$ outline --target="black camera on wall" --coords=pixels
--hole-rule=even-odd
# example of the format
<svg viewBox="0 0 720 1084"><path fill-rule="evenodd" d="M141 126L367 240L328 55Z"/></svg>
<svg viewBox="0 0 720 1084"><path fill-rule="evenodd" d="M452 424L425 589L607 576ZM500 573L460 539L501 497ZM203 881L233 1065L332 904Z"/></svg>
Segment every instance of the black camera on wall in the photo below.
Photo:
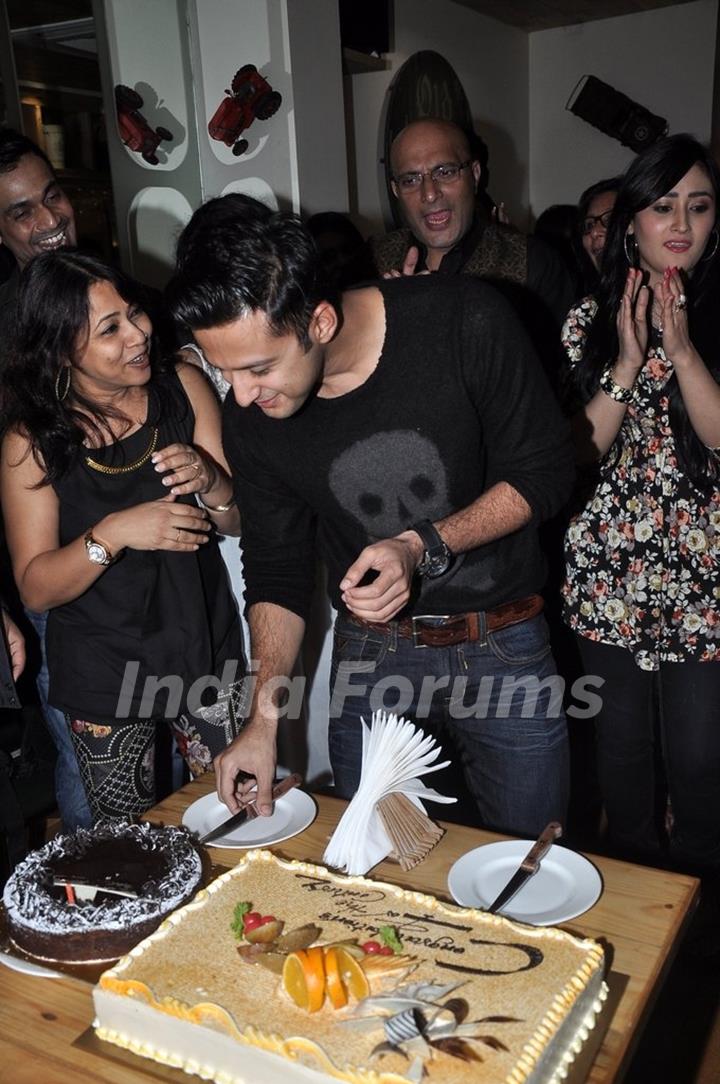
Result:
<svg viewBox="0 0 720 1084"><path fill-rule="evenodd" d="M566 108L592 125L636 152L640 152L666 134L668 130L668 122L663 118L652 113L608 84L592 75L586 75L581 78L568 99Z"/></svg>

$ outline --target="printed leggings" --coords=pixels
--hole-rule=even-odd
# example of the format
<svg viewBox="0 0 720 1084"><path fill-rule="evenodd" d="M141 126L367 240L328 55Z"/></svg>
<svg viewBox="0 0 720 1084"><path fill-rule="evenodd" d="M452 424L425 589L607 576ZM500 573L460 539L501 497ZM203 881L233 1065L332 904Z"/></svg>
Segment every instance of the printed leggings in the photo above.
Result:
<svg viewBox="0 0 720 1084"><path fill-rule="evenodd" d="M157 718L123 719L107 724L66 716L93 820L117 820L140 815L156 803L155 770L155 746L158 727L164 723L170 728L178 748L194 778L212 768L213 758L225 748L241 730L246 710L244 682L236 682L221 692L215 704L192 715L183 715L174 719Z"/></svg>

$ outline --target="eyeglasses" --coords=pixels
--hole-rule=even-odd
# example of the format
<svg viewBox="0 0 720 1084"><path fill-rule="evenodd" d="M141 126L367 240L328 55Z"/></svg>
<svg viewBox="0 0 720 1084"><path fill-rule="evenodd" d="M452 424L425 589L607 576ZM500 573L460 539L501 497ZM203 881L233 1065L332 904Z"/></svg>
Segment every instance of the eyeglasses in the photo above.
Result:
<svg viewBox="0 0 720 1084"><path fill-rule="evenodd" d="M593 232L597 223L603 230L607 231L612 214L612 209L595 216L588 216L583 219L581 226L581 234L588 235Z"/></svg>
<svg viewBox="0 0 720 1084"><path fill-rule="evenodd" d="M458 180L460 173L472 163L472 159L459 164L453 163L441 164L428 171L406 172L392 178L401 192L412 192L420 188L424 177L430 177L434 184L439 186L452 184Z"/></svg>

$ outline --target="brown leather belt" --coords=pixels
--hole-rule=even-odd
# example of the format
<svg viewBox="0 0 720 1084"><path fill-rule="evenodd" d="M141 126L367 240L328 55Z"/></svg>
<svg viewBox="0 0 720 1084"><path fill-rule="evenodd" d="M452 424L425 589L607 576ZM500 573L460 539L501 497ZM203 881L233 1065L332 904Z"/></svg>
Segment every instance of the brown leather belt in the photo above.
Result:
<svg viewBox="0 0 720 1084"><path fill-rule="evenodd" d="M385 623L365 621L351 614L347 615L348 619L359 626L388 634L395 627L400 637L411 639L415 647L446 647L465 642L475 642L480 639L482 624L481 620L482 614L477 612L452 615L419 615ZM540 595L534 594L518 600L503 604L484 613L484 632L493 632L536 616L543 610L543 600Z"/></svg>

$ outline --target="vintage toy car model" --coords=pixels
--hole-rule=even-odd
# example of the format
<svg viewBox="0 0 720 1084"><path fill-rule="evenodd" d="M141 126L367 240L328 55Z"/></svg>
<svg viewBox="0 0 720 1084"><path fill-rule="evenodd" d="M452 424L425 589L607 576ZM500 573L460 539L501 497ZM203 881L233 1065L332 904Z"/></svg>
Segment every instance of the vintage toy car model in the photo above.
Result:
<svg viewBox="0 0 720 1084"><path fill-rule="evenodd" d="M123 85L115 85L115 96L118 124L122 141L130 150L140 153L143 159L151 165L157 165L159 160L155 152L160 142L173 140L173 134L164 127L152 128L139 110L144 105L142 96L130 87Z"/></svg>
<svg viewBox="0 0 720 1084"><path fill-rule="evenodd" d="M233 154L239 156L248 149L248 140L240 137L242 132L249 128L255 119L266 120L276 113L282 101L281 94L274 90L253 64L247 64L239 69L232 80L231 89L226 91L227 96L223 99L209 122L208 129L211 138L221 141L232 149Z"/></svg>

